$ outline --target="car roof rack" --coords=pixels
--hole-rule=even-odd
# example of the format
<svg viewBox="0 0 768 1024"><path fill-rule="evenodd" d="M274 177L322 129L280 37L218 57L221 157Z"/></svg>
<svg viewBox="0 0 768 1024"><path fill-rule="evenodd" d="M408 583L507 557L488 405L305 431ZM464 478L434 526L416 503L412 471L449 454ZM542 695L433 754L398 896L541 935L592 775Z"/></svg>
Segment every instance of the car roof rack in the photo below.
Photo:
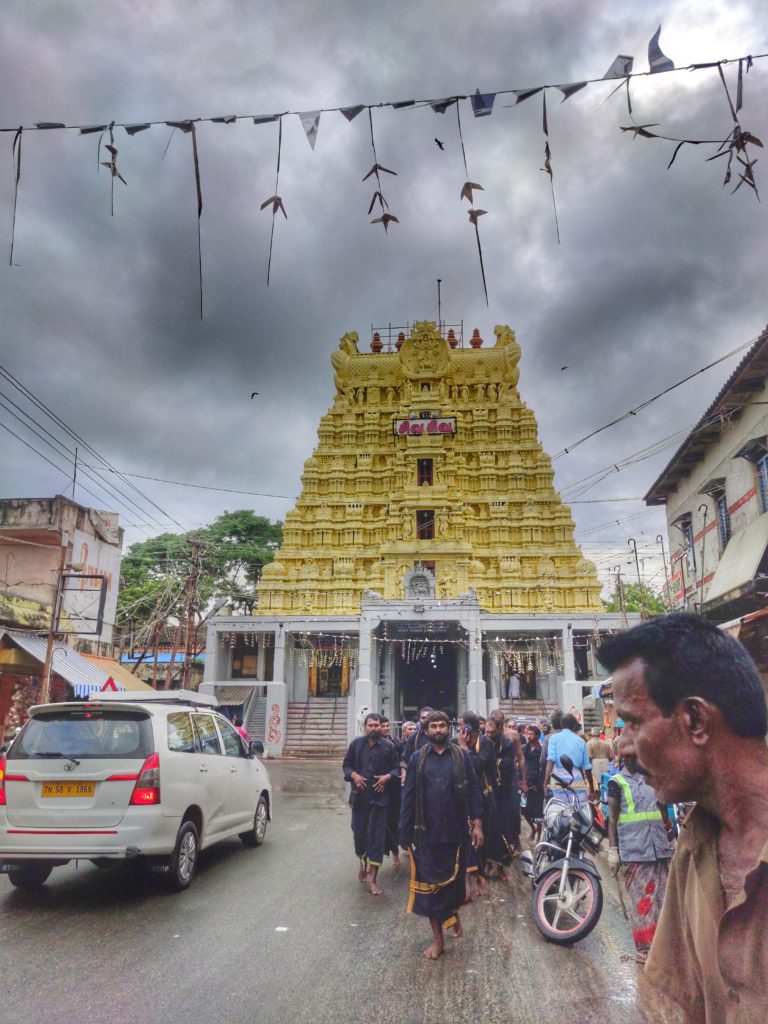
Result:
<svg viewBox="0 0 768 1024"><path fill-rule="evenodd" d="M215 708L219 706L216 696L185 689L176 690L144 691L95 691L90 694L87 703L104 702L164 703L179 704Z"/></svg>

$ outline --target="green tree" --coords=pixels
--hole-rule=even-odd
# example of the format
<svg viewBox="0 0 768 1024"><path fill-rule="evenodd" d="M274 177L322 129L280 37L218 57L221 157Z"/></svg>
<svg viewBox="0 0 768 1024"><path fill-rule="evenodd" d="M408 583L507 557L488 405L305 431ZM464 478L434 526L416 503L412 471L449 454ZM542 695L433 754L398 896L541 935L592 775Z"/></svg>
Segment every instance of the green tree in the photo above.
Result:
<svg viewBox="0 0 768 1024"><path fill-rule="evenodd" d="M271 561L282 540L282 524L257 516L250 509L223 513L207 527L179 535L167 533L133 545L124 557L121 566L121 586L118 597L118 623L125 632L131 632L133 647L146 649L158 631L162 635L192 614L199 621L214 602L227 602L235 611L251 613L257 604L256 587L264 565Z"/></svg>
<svg viewBox="0 0 768 1024"><path fill-rule="evenodd" d="M624 595L624 610L628 612L638 612L646 614L664 614L667 610L661 594L645 584L641 585L637 584L621 583ZM615 593L609 601L603 601L605 611L616 612L622 611L618 597Z"/></svg>

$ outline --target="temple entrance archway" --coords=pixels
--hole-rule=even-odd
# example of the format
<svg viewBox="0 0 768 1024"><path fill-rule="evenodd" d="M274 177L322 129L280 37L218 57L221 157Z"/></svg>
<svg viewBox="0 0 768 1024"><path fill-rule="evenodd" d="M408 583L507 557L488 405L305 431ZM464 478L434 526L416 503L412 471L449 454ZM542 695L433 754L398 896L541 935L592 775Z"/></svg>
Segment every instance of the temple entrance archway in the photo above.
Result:
<svg viewBox="0 0 768 1024"><path fill-rule="evenodd" d="M445 644L442 652L437 644L422 655L417 652L399 649L395 653L395 685L397 718L401 720L416 720L419 708L427 705L446 712L451 718L455 718L458 710L458 649L456 644Z"/></svg>

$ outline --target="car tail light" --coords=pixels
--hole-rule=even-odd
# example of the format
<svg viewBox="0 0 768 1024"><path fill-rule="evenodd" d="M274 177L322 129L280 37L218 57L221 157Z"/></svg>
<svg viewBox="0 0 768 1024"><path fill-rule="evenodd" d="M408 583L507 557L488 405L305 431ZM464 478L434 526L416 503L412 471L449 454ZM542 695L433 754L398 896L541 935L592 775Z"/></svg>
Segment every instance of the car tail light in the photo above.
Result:
<svg viewBox="0 0 768 1024"><path fill-rule="evenodd" d="M130 801L130 805L152 805L159 804L161 799L160 788L160 768L159 755L155 752L146 759L138 776Z"/></svg>

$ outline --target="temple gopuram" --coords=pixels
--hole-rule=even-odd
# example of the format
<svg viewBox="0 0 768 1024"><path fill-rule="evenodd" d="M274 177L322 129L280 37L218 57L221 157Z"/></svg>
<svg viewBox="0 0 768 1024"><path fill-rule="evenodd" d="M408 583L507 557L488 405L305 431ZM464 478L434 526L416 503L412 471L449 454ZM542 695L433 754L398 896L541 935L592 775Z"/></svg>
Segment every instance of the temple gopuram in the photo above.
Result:
<svg viewBox="0 0 768 1024"><path fill-rule="evenodd" d="M372 332L369 350L361 352L358 333L345 333L332 357L336 395L319 424L317 445L303 467L301 494L284 522L284 541L274 561L264 568L258 591L258 611L254 616L216 617L209 624L205 682L225 704L243 704L251 737L264 739L269 752L336 752L357 730L362 709L379 710L394 722L413 717L425 703L456 715L468 707L482 713L508 699L511 679L514 699L524 711L556 703L578 706L599 671L593 654L602 634L620 627L619 617L603 612L596 569L575 544L573 516L554 488L551 461L539 442L536 418L518 394L520 348L510 327L495 326L493 344L486 344L476 328L465 345L462 328L426 321L398 331Z"/></svg>

